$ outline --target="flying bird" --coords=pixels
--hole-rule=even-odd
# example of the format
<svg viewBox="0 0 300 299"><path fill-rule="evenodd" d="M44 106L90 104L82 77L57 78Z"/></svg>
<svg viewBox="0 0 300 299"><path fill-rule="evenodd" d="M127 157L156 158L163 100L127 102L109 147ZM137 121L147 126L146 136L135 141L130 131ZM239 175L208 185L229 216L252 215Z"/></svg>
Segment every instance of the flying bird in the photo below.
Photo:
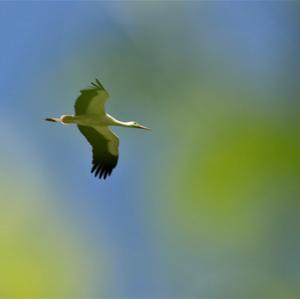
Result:
<svg viewBox="0 0 300 299"><path fill-rule="evenodd" d="M93 156L91 173L94 173L95 177L106 179L107 176L110 176L118 161L119 153L119 138L110 128L110 126L117 126L150 130L150 129L133 121L126 122L118 120L105 112L105 105L109 95L97 78L96 83L92 82L90 87L80 90L80 95L76 100L74 108L75 108L75 115L63 115L58 118L46 118L47 121L65 124L76 124L79 130L85 137L92 147Z"/></svg>

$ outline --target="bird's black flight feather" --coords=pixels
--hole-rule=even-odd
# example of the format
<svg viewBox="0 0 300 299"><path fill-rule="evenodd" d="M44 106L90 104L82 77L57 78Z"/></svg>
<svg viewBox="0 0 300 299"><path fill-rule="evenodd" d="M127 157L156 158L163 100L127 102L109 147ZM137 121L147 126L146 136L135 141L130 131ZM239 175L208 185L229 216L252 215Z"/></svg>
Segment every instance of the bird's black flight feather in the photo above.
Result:
<svg viewBox="0 0 300 299"><path fill-rule="evenodd" d="M96 79L96 83L92 82L90 87L80 90L80 95L77 99L75 103L75 115L80 115L85 114L86 110L89 105L91 100L98 95L98 92L101 91L105 93L106 97L109 97L108 93L98 79Z"/></svg>
<svg viewBox="0 0 300 299"><path fill-rule="evenodd" d="M106 177L111 175L112 171L116 166L118 161L118 156L112 155L108 150L108 142L99 132L94 129L90 127L84 126L78 126L80 131L86 138L92 147L93 154L93 158L92 162L93 166L91 172L97 177L106 179Z"/></svg>

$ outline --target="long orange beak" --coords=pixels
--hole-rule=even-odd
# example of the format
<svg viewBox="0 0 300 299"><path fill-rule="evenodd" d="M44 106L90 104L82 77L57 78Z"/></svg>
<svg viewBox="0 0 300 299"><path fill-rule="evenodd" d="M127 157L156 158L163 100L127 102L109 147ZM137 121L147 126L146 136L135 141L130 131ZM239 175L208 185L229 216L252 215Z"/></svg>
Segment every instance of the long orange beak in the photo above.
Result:
<svg viewBox="0 0 300 299"><path fill-rule="evenodd" d="M147 130L151 130L151 129L142 125L139 125L138 128Z"/></svg>

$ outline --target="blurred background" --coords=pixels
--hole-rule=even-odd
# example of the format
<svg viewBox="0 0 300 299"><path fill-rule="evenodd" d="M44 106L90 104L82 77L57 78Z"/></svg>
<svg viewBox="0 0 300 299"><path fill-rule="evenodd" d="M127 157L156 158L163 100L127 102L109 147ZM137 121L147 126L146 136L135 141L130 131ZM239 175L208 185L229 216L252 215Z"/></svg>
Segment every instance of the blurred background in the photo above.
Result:
<svg viewBox="0 0 300 299"><path fill-rule="evenodd" d="M185 1L59 2L0 2L0 104L0 298L144 298L300 298L300 195L299 84L300 6L298 1L268 2L207 2ZM150 132L120 128L114 130L121 138L119 166L108 180L100 181L91 176L91 149L75 126L61 126L44 122L44 117L73 114L73 104L81 89L86 87L97 77L111 94L106 110L121 120L135 120L152 128Z"/></svg>

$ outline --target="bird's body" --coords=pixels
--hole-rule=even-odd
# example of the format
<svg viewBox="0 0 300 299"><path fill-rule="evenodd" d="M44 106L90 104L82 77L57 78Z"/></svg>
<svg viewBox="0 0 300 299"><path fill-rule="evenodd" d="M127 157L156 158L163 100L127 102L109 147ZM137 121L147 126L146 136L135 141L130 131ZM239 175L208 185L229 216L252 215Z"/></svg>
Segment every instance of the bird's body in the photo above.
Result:
<svg viewBox="0 0 300 299"><path fill-rule="evenodd" d="M118 161L119 151L119 138L110 130L109 126L119 126L133 128L149 129L133 121L127 122L120 121L105 112L105 104L109 96L107 92L98 80L96 78L96 83L92 83L91 87L80 91L81 95L77 99L75 103L75 115L63 115L59 118L47 118L46 121L58 122L64 124L76 124L81 133L84 135L92 147L93 151L93 166L91 171L95 176L100 178L103 177L104 179L111 174L112 170L116 167Z"/></svg>

